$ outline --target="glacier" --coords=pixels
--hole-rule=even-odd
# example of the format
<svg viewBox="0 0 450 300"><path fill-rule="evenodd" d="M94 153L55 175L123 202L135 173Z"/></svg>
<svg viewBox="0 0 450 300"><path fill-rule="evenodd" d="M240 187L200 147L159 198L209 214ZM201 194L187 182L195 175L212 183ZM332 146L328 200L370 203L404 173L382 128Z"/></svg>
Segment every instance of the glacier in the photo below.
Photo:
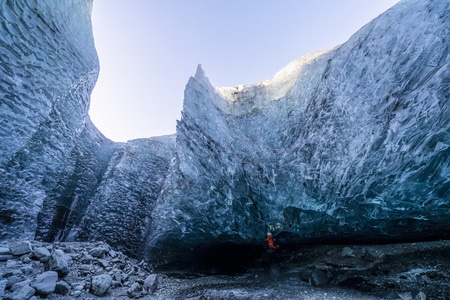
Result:
<svg viewBox="0 0 450 300"><path fill-rule="evenodd" d="M267 230L272 230L282 244L349 241L378 242L448 238L450 225L450 113L449 20L450 2L435 0L404 0L363 27L346 42L331 49L308 54L290 63L271 79L257 84L232 87L213 87L200 65L186 86L181 120L177 122L176 134L116 143L105 137L92 123L88 114L91 93L100 69L93 38L91 20L92 0L42 1L5 1L0 1L2 22L0 29L0 208L0 240L35 239L50 241L105 241L128 254L159 264L193 259L199 253L232 245L256 247L262 243Z"/></svg>
<svg viewBox="0 0 450 300"><path fill-rule="evenodd" d="M93 40L91 20L92 0L48 1L0 1L2 24L0 30L0 134L2 142L0 146L0 240L39 238L46 241L103 240L134 256L144 239L151 219L149 207L155 202L172 158L175 141L174 136L156 137L122 143L115 143L106 138L92 123L88 114L91 93L99 74L99 63Z"/></svg>
<svg viewBox="0 0 450 300"><path fill-rule="evenodd" d="M229 88L213 88L200 66L186 88L182 118L177 127L177 154L153 213L154 219L146 247L148 259L160 262L196 254L203 245L222 243L251 244L262 243L267 229L277 233L280 241L286 244L333 241L385 242L448 236L450 183L449 170L450 137L449 84L449 3L445 1L403 1L362 28L345 43L328 51L310 54L291 63L271 80L254 85Z"/></svg>

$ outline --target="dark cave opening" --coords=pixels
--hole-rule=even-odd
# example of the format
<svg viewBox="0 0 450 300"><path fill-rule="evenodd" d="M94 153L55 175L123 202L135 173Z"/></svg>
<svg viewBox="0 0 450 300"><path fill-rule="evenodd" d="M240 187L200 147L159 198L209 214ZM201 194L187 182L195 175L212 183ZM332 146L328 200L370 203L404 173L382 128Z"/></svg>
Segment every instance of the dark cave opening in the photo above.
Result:
<svg viewBox="0 0 450 300"><path fill-rule="evenodd" d="M262 245L252 244L239 244L232 242L221 242L212 244L197 246L194 252L194 263L201 269L209 273L228 275L235 275L245 273L249 268L257 265L264 256L265 249Z"/></svg>
<svg viewBox="0 0 450 300"><path fill-rule="evenodd" d="M334 236L325 238L307 239L301 239L294 235L287 232L281 232L275 236L276 242L280 247L275 253L268 253L265 243L248 243L242 244L230 241L210 243L198 245L192 249L190 259L186 255L184 263L171 265L176 269L185 275L189 273L206 274L237 275L248 272L251 268L266 269L270 269L271 265L290 261L295 258L301 252L315 246L350 245L378 245L425 241L434 241L448 236L448 232L442 232L438 232L404 235L401 237L390 237L373 235L369 238L365 235Z"/></svg>

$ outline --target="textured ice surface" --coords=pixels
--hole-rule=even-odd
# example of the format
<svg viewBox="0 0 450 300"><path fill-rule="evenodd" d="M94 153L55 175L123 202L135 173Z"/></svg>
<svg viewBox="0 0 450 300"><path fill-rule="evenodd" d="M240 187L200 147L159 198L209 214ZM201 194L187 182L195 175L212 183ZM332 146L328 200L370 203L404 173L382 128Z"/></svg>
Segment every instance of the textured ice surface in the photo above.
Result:
<svg viewBox="0 0 450 300"><path fill-rule="evenodd" d="M117 144L108 140L94 127L88 116L90 95L99 71L98 60L94 45L90 18L92 6L92 0L78 0L56 1L0 1L0 137L0 239L30 239L35 237L46 240L72 240L76 239L105 240L129 253L135 254L138 246L142 244L151 218L151 208L158 195L170 162L173 156L174 136L152 138Z"/></svg>
<svg viewBox="0 0 450 300"><path fill-rule="evenodd" d="M152 229L148 242L148 257L156 261L164 255L188 255L194 246L214 241L255 242L262 241L266 230L271 229L290 242L312 239L342 239L346 238L374 241L383 239L398 240L409 238L423 238L448 232L449 225L450 169L450 78L449 55L450 3L446 1L403 1L361 29L344 44L329 51L302 58L292 63L270 81L255 85L232 88L214 88L200 67L187 85L182 119L177 126L177 154L154 212Z"/></svg>
<svg viewBox="0 0 450 300"><path fill-rule="evenodd" d="M3 224L9 225L0 233L2 238L11 236L32 238L36 227L36 216L41 210L48 191L53 188L66 160L70 159L70 153L75 146L77 138L91 125L87 114L90 95L98 74L99 66L91 32L90 12L93 1L1 1L0 54L0 154L0 218Z"/></svg>

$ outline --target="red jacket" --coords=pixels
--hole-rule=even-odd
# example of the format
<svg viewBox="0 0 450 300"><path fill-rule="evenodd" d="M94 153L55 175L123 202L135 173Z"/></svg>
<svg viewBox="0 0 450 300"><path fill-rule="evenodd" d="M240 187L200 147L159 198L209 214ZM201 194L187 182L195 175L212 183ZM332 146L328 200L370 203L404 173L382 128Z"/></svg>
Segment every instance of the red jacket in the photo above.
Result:
<svg viewBox="0 0 450 300"><path fill-rule="evenodd" d="M272 249L276 249L278 248L274 241L272 236L270 235L268 235L266 239L267 243L268 243L268 247Z"/></svg>

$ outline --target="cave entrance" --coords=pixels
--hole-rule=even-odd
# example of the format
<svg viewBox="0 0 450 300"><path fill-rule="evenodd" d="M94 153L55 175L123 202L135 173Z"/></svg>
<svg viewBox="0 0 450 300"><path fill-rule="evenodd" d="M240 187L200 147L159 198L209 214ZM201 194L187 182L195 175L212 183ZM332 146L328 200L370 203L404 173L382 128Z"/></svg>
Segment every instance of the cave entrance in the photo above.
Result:
<svg viewBox="0 0 450 300"><path fill-rule="evenodd" d="M221 242L217 243L197 246L194 252L194 262L200 269L211 273L227 275L235 275L245 273L249 268L259 265L265 250L262 245L250 244L239 244L231 242Z"/></svg>

